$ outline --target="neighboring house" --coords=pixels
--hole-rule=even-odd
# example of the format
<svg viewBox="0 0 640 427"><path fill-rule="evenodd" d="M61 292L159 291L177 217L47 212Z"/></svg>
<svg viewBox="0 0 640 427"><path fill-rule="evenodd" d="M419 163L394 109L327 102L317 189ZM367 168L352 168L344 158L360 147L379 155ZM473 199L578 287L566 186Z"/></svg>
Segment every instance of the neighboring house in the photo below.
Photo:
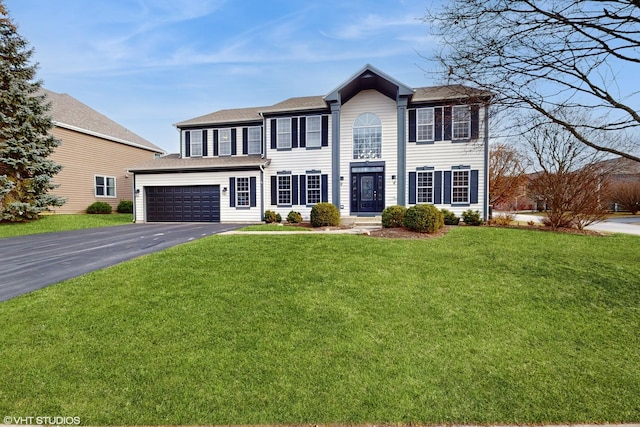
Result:
<svg viewBox="0 0 640 427"><path fill-rule="evenodd" d="M90 204L99 201L109 203L115 210L120 200L133 200L133 180L128 168L164 153L162 149L130 131L70 96L41 89L51 103L50 113L55 126L50 133L62 142L49 158L63 166L60 173L54 176L53 182L60 186L50 192L66 199L66 203L62 207L52 208L56 213L83 213Z"/></svg>
<svg viewBox="0 0 640 427"><path fill-rule="evenodd" d="M490 94L462 86L446 86L412 89L368 64L326 96L292 98L271 106L219 111L175 124L180 132L180 153L141 164L131 169L135 174L135 220L139 222L170 221L260 222L266 210L277 211L284 219L291 210L298 211L308 220L313 204L328 201L339 207L341 216L378 216L386 206L431 203L459 214L468 209L478 210L487 217L488 109Z"/></svg>

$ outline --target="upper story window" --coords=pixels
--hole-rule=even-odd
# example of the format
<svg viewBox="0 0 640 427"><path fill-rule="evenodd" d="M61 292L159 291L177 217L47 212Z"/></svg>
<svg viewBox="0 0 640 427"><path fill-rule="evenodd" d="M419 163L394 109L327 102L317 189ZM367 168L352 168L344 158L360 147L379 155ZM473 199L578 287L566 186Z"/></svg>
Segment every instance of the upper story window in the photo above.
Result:
<svg viewBox="0 0 640 427"><path fill-rule="evenodd" d="M462 106L456 106L452 107L452 139L469 139L471 132L471 110L469 106L464 105Z"/></svg>
<svg viewBox="0 0 640 427"><path fill-rule="evenodd" d="M374 159L381 158L382 150L382 128L381 121L378 116L372 113L363 113L354 121L353 128L353 159Z"/></svg>
<svg viewBox="0 0 640 427"><path fill-rule="evenodd" d="M248 154L261 154L262 140L261 127L258 126L254 127L248 127Z"/></svg>
<svg viewBox="0 0 640 427"><path fill-rule="evenodd" d="M116 178L107 176L95 176L95 196L100 197L116 197Z"/></svg>
<svg viewBox="0 0 640 427"><path fill-rule="evenodd" d="M306 147L321 147L322 143L322 135L321 116L311 116L306 118Z"/></svg>
<svg viewBox="0 0 640 427"><path fill-rule="evenodd" d="M202 131L190 131L190 156L194 157L203 155L203 146Z"/></svg>
<svg viewBox="0 0 640 427"><path fill-rule="evenodd" d="M218 143L219 145L219 149L218 156L229 156L232 154L231 139L231 129L219 129L218 134L219 139Z"/></svg>
<svg viewBox="0 0 640 427"><path fill-rule="evenodd" d="M291 118L277 118L277 149L287 149L292 147L291 142Z"/></svg>
<svg viewBox="0 0 640 427"><path fill-rule="evenodd" d="M434 108L424 108L416 110L417 132L417 141L434 141Z"/></svg>

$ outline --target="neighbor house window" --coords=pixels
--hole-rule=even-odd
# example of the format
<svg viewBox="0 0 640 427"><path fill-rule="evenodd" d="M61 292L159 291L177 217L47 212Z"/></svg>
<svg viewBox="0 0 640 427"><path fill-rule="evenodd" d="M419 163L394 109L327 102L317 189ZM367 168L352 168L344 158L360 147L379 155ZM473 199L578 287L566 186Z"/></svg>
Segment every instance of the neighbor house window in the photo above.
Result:
<svg viewBox="0 0 640 427"><path fill-rule="evenodd" d="M306 147L321 147L322 140L321 139L321 116L311 116L306 118Z"/></svg>
<svg viewBox="0 0 640 427"><path fill-rule="evenodd" d="M277 177L278 191L278 196L277 205L292 205L292 196L291 175L280 175Z"/></svg>
<svg viewBox="0 0 640 427"><path fill-rule="evenodd" d="M467 139L470 137L471 119L471 114L469 106L454 106L452 109L452 139Z"/></svg>
<svg viewBox="0 0 640 427"><path fill-rule="evenodd" d="M430 172L418 172L416 185L417 195L416 199L418 203L433 203L433 172L429 171Z"/></svg>
<svg viewBox="0 0 640 427"><path fill-rule="evenodd" d="M219 140L218 142L219 146L219 150L218 152L219 156L229 156L232 154L231 143L231 129L221 129L217 132L219 132Z"/></svg>
<svg viewBox="0 0 640 427"><path fill-rule="evenodd" d="M116 197L116 181L115 177L101 176L95 176L95 195L99 197Z"/></svg>
<svg viewBox="0 0 640 427"><path fill-rule="evenodd" d="M374 113L363 113L354 121L353 128L353 159L374 159L381 158L382 144L382 127L380 119Z"/></svg>
<svg viewBox="0 0 640 427"><path fill-rule="evenodd" d="M248 127L248 154L261 154L262 142L261 127L258 126L254 127Z"/></svg>
<svg viewBox="0 0 640 427"><path fill-rule="evenodd" d="M190 156L194 157L198 156L202 156L203 151L202 144L202 131L198 130L196 131L190 131Z"/></svg>
<svg viewBox="0 0 640 427"><path fill-rule="evenodd" d="M417 141L434 141L434 109L432 108L417 109Z"/></svg>
<svg viewBox="0 0 640 427"><path fill-rule="evenodd" d="M248 177L240 177L236 179L236 187L235 191L236 199L236 207L250 207L250 182Z"/></svg>
<svg viewBox="0 0 640 427"><path fill-rule="evenodd" d="M469 170L464 170L462 171L453 171L452 176L452 203L469 203Z"/></svg>
<svg viewBox="0 0 640 427"><path fill-rule="evenodd" d="M278 118L277 121L277 149L284 149L291 148L291 118Z"/></svg>
<svg viewBox="0 0 640 427"><path fill-rule="evenodd" d="M306 178L307 191L306 200L308 205L316 204L321 202L321 175L307 175Z"/></svg>

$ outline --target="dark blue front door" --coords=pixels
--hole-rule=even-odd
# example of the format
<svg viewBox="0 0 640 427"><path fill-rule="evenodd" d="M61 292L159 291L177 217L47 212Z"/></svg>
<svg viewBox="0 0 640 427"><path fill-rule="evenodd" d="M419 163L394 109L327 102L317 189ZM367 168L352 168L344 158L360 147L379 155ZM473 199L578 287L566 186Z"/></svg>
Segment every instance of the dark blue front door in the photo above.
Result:
<svg viewBox="0 0 640 427"><path fill-rule="evenodd" d="M355 213L381 213L384 208L384 176L383 172L367 172L363 173L352 173L351 185L352 197L352 211Z"/></svg>

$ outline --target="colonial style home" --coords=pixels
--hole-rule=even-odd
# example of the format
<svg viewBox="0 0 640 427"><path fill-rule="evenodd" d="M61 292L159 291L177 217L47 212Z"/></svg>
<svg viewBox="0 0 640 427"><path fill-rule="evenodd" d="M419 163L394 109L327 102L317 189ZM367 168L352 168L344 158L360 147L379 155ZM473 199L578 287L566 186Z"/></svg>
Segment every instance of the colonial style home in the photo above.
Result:
<svg viewBox="0 0 640 427"><path fill-rule="evenodd" d="M488 110L490 94L462 86L411 88L368 64L325 96L291 98L271 106L223 110L177 123L180 134L180 153L155 159L130 169L135 173L135 220L139 222L170 221L260 222L266 210L278 211L284 219L292 209L308 219L313 205L328 201L340 209L341 216L377 216L389 205L433 204L459 214L468 209L478 210L487 218Z"/></svg>
<svg viewBox="0 0 640 427"><path fill-rule="evenodd" d="M133 191L132 176L127 170L133 166L165 153L165 151L67 94L62 94L41 88L51 105L50 113L55 125L50 134L62 141L49 158L63 166L62 171L52 179L59 186L51 192L64 198L66 202L62 207L51 208L57 213L83 213L92 202L100 201L109 203L115 211L120 200L133 200Z"/></svg>

